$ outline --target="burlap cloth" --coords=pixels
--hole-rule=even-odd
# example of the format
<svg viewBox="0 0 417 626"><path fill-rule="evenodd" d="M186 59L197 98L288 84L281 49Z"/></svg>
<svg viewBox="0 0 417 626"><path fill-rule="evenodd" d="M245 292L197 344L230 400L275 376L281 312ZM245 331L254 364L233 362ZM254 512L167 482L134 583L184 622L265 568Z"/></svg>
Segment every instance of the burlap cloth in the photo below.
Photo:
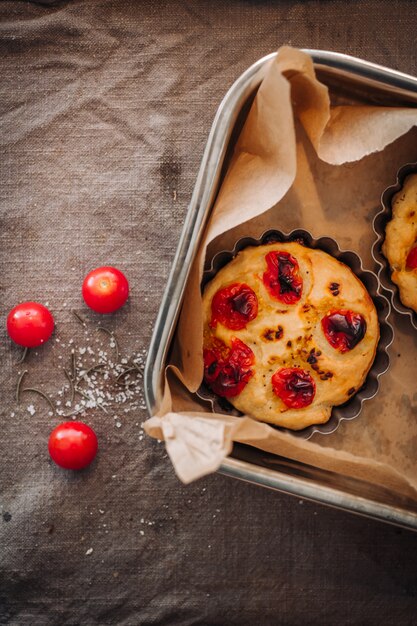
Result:
<svg viewBox="0 0 417 626"><path fill-rule="evenodd" d="M118 428L111 414L92 412L89 419L100 439L100 455L89 471L72 477L49 464L46 448L48 433L58 422L36 397L17 406L14 397L19 350L11 346L4 329L5 314L17 302L28 298L48 302L57 320L57 335L64 343L81 333L69 310L83 310L79 289L82 277L93 266L111 262L125 271L132 285L131 303L108 323L117 332L124 353L146 349L212 119L227 86L253 61L283 44L343 51L417 74L414 46L416 21L414 2L238 2L4 2L0 4L0 89L2 162L0 167L2 332L1 339L2 430L0 444L0 623L26 625L75 624L412 624L417 610L417 536L215 475L185 488L178 482L161 446L140 434L146 410L127 413ZM32 381L52 393L57 385L58 346L53 342L27 359ZM33 416L26 408L30 403L37 408Z"/></svg>

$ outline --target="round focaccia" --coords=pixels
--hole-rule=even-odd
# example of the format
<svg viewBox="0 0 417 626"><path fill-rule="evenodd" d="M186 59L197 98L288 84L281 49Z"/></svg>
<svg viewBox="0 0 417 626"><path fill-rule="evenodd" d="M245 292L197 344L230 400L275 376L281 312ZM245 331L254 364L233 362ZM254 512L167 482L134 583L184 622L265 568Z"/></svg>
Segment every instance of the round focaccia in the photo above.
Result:
<svg viewBox="0 0 417 626"><path fill-rule="evenodd" d="M286 242L246 248L216 274L204 290L203 301L204 327L204 375L206 384L217 395L227 398L236 409L258 420L295 430L328 421L333 406L346 402L362 385L373 362L379 338L379 324L374 304L363 284L348 267L323 251L309 248L295 242Z"/></svg>
<svg viewBox="0 0 417 626"><path fill-rule="evenodd" d="M382 250L389 263L392 272L391 277L393 282L398 285L400 298L403 304L417 312L417 173L407 177L402 189L392 199L392 220L386 225L385 238Z"/></svg>

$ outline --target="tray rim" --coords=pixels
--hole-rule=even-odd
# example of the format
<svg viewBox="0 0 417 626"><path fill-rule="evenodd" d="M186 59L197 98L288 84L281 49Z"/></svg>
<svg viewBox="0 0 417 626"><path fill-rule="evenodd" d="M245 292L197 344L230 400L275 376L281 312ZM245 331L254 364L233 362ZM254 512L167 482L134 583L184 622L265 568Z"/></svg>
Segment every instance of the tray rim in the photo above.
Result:
<svg viewBox="0 0 417 626"><path fill-rule="evenodd" d="M260 84L268 66L278 53L274 52L261 58L244 71L230 87L219 106L211 128L175 255L162 299L149 348L144 374L144 394L148 411L151 416L160 406L163 375L163 365L177 321L189 272L212 206L211 202L214 198L222 164L233 124L244 101ZM331 487L318 484L296 476L289 475L230 457L227 457L220 466L219 473L316 502L417 531L417 515L402 508L384 504ZM387 67L345 54L325 50L301 49L310 55L316 68L330 69L341 74L348 74L355 78L404 95L413 96L417 100L417 78Z"/></svg>

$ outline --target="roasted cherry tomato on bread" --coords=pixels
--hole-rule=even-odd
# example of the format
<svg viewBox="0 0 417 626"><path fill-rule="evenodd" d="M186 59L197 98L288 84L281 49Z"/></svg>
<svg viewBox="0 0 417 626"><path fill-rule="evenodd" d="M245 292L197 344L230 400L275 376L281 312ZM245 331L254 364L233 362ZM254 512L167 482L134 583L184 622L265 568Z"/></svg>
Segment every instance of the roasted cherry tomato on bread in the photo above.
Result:
<svg viewBox="0 0 417 626"><path fill-rule="evenodd" d="M233 338L231 348L218 339L213 339L211 347L203 350L205 380L209 387L218 395L224 397L234 397L241 393L241 392L254 374L252 367L255 361L255 356L251 349L238 338Z"/></svg>
<svg viewBox="0 0 417 626"><path fill-rule="evenodd" d="M54 462L62 468L74 470L79 470L88 466L94 459L97 453L98 445L96 434L91 427L82 422L73 421L62 423L53 430L50 435L48 445L49 454Z"/></svg>
<svg viewBox="0 0 417 626"><path fill-rule="evenodd" d="M263 275L263 282L272 297L283 303L290 305L299 301L302 295L303 282L299 272L299 265L296 259L286 251L271 251L265 257L267 268Z"/></svg>
<svg viewBox="0 0 417 626"><path fill-rule="evenodd" d="M29 301L20 304L14 307L10 312L7 318L7 330L9 335L13 341L22 346L29 348L36 347L46 342L50 337L54 329L54 320L52 315L48 309L40 303Z"/></svg>
<svg viewBox="0 0 417 626"><path fill-rule="evenodd" d="M308 371L298 368L282 368L274 373L271 380L274 393L278 396L287 407L295 409L303 408L310 405L314 398L316 390L315 382Z"/></svg>
<svg viewBox="0 0 417 626"><path fill-rule="evenodd" d="M413 247L410 251L407 256L406 263L406 267L409 269L416 269L417 267L417 247Z"/></svg>
<svg viewBox="0 0 417 626"><path fill-rule="evenodd" d="M234 283L217 291L214 296L211 303L212 317L210 325L214 327L218 322L230 329L235 330L239 330L245 328L248 323L257 317L258 309L258 301L255 292L247 285L243 283Z"/></svg>
<svg viewBox="0 0 417 626"><path fill-rule="evenodd" d="M113 267L108 266L104 266L91 271L85 278L82 287L82 295L87 305L96 312L106 314L112 313L124 305L129 295L129 284L124 274L119 270Z"/></svg>
<svg viewBox="0 0 417 626"><path fill-rule="evenodd" d="M347 352L355 347L365 336L367 326L366 321L361 314L350 310L336 310L330 312L322 319L321 323L324 334L330 345L341 353Z"/></svg>

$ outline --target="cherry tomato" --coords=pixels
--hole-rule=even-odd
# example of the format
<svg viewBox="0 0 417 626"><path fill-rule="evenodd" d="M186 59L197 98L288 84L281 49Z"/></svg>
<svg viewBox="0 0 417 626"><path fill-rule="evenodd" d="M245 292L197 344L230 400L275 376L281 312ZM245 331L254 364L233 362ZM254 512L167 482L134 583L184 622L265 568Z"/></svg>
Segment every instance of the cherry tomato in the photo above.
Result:
<svg viewBox="0 0 417 626"><path fill-rule="evenodd" d="M413 247L408 254L406 261L406 267L410 269L416 269L417 267L417 247Z"/></svg>
<svg viewBox="0 0 417 626"><path fill-rule="evenodd" d="M341 353L345 353L352 349L364 338L367 327L366 321L361 314L355 312L350 310L336 310L328 313L321 321L322 328L325 336L330 345Z"/></svg>
<svg viewBox="0 0 417 626"><path fill-rule="evenodd" d="M313 401L315 395L316 389L315 383L308 371L298 368L282 368L274 373L271 380L274 393L280 398L287 407L295 409L303 408L310 405Z"/></svg>
<svg viewBox="0 0 417 626"><path fill-rule="evenodd" d="M82 422L71 421L62 423L53 430L50 435L48 445L49 454L54 462L65 469L78 470L85 468L93 461L97 453L98 445L96 434L89 426Z"/></svg>
<svg viewBox="0 0 417 626"><path fill-rule="evenodd" d="M127 299L129 294L129 284L124 274L116 268L108 266L104 266L91 271L85 278L82 287L82 295L87 305L96 312L106 314L111 313L123 306Z"/></svg>
<svg viewBox="0 0 417 626"><path fill-rule="evenodd" d="M272 297L286 304L293 304L299 301L302 295L303 281L299 273L299 265L296 259L286 251L273 251L268 253L265 257L267 268L263 275L263 282Z"/></svg>
<svg viewBox="0 0 417 626"><path fill-rule="evenodd" d="M258 309L258 301L255 292L247 285L243 283L235 283L217 291L213 298L211 303L212 317L210 325L214 327L218 322L230 329L237 330L245 328L248 323L257 317Z"/></svg>
<svg viewBox="0 0 417 626"><path fill-rule="evenodd" d="M241 392L254 374L252 367L255 362L255 356L251 349L245 344L237 338L233 338L231 347L230 348L219 339L214 339L210 348L206 348L203 352L205 379L210 388L218 395L224 397L233 397L241 393Z"/></svg>
<svg viewBox="0 0 417 626"><path fill-rule="evenodd" d="M44 305L32 301L19 304L11 310L7 318L7 330L9 335L14 342L25 347L31 348L36 347L46 342L51 335L54 329L54 320L52 314Z"/></svg>

